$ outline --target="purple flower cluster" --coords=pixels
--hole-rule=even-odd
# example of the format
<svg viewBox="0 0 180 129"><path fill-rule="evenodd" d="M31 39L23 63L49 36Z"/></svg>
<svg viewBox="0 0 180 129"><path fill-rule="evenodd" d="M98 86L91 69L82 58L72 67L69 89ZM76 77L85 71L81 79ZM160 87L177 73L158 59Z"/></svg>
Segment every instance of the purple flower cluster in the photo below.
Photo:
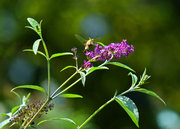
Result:
<svg viewBox="0 0 180 129"><path fill-rule="evenodd" d="M127 41L125 40L124 40L120 43L112 43L108 45L102 46L98 45L100 44L95 44L95 49L92 51L86 51L85 54L86 55L88 60L91 60L88 62L84 61L84 67L87 68L88 68L93 65L89 62L96 61L103 61L108 60L110 61L112 56L116 59L120 59L122 55L123 56L127 57L131 52L134 52L134 48L132 44L131 46L125 42Z"/></svg>
<svg viewBox="0 0 180 129"><path fill-rule="evenodd" d="M126 45L126 40L124 40L120 43L112 43L107 46L106 44L103 48L103 46L99 46L99 44L95 44L96 47L95 47L94 51L86 51L85 54L86 55L88 59L94 59L96 61L101 61L110 60L112 56L116 59L120 59L122 55L126 57L132 52L134 52L134 48L132 44L131 46L127 44Z"/></svg>

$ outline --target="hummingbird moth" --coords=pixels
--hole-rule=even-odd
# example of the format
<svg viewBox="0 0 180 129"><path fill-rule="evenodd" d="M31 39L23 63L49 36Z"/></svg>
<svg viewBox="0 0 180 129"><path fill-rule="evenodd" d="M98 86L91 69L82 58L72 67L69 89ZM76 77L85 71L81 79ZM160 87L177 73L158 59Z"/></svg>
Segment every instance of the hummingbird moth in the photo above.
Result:
<svg viewBox="0 0 180 129"><path fill-rule="evenodd" d="M79 41L85 45L84 50L85 51L89 50L89 48L92 44L93 45L94 38L93 40L93 38L89 38L88 40L85 39L81 36L77 34L75 34L75 36Z"/></svg>

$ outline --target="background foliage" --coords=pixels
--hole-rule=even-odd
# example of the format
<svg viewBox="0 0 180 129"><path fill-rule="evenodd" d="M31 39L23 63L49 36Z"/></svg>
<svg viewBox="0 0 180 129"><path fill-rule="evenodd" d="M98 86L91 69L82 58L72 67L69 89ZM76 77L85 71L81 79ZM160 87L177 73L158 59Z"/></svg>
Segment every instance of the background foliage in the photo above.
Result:
<svg viewBox="0 0 180 129"><path fill-rule="evenodd" d="M51 54L58 52L63 52L70 51L72 47L78 47L79 53L83 53L83 45L75 39L74 34L80 34L88 38L89 36L108 44L112 42L121 42L122 39L127 39L128 44L133 44L136 51L127 58L122 58L121 62L126 64L133 68L140 75L146 66L148 73L152 76L149 82L146 86L160 95L167 103L166 107L153 98L139 93L134 93L128 94L138 105L140 113L140 127L144 129L179 129L180 115L180 104L178 100L180 96L179 80L180 64L179 52L180 44L180 25L179 10L180 2L176 0L108 0L54 0L1 0L0 3L0 97L0 112L8 112L11 107L16 105L17 101L14 95L10 93L10 90L17 85L28 84L39 84L43 86L46 84L46 68L45 61L42 57L27 53L22 52L22 49L31 48L32 44L37 37L31 30L23 28L27 24L26 17L32 17L39 21L43 19L42 27L44 36ZM131 83L131 78L127 75L129 71L112 66L110 71L99 71L90 75L87 79L86 86L84 89L80 83L70 91L83 95L84 99L78 99L74 100L68 99L57 99L54 111L43 117L58 116L63 117L68 117L80 123L90 114L113 95L115 90L122 91L128 88ZM95 118L87 127L87 129L123 129L136 128L124 111L115 103L107 107L99 114ZM53 86L56 87L74 71L69 70L61 73L59 71L65 66L74 63L70 57L63 57L54 61L52 65L53 82ZM58 121L47 124L42 124L40 127L44 129L49 128L74 128L68 123L63 123ZM32 91L31 102L35 101L42 98L40 93ZM29 90L19 90L21 95L28 94ZM0 120L4 119L0 116Z"/></svg>

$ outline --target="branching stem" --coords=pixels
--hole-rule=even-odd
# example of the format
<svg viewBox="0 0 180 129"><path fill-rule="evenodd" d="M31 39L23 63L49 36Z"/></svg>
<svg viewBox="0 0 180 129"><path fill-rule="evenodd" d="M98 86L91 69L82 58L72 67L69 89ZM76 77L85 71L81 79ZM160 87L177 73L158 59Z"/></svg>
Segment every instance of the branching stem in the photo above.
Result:
<svg viewBox="0 0 180 129"><path fill-rule="evenodd" d="M57 94L52 97L53 100L55 98L66 91L72 87L82 79L83 78L80 78L66 88Z"/></svg>
<svg viewBox="0 0 180 129"><path fill-rule="evenodd" d="M56 89L51 96L51 98L55 98L53 96L56 94L59 89L60 89L70 80L79 72L77 70L75 73L70 76L67 80Z"/></svg>
<svg viewBox="0 0 180 129"><path fill-rule="evenodd" d="M76 128L79 129L81 128L89 121L99 112L105 107L113 101L115 100L115 97L114 97L101 106L91 115L79 126Z"/></svg>

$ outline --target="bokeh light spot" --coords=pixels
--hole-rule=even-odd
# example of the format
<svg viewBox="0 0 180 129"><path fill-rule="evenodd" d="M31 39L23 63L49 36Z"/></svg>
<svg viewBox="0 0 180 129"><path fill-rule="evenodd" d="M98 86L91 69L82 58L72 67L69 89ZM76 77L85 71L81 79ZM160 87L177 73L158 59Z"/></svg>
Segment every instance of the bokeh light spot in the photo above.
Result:
<svg viewBox="0 0 180 129"><path fill-rule="evenodd" d="M28 62L24 59L18 58L19 59L15 59L11 64L8 72L8 75L11 81L16 84L21 84L19 85L25 84L32 83L32 82L34 79L35 67L34 69L33 65Z"/></svg>
<svg viewBox="0 0 180 129"><path fill-rule="evenodd" d="M110 31L110 27L106 19L102 16L94 14L93 14L86 16L82 21L80 24L80 28L83 34L84 34L88 37L94 38L101 37L109 33Z"/></svg>
<svg viewBox="0 0 180 129"><path fill-rule="evenodd" d="M179 125L180 119L179 115L175 112L171 110L164 110L160 112L157 114L157 123L160 128L161 129L180 129L180 123Z"/></svg>

